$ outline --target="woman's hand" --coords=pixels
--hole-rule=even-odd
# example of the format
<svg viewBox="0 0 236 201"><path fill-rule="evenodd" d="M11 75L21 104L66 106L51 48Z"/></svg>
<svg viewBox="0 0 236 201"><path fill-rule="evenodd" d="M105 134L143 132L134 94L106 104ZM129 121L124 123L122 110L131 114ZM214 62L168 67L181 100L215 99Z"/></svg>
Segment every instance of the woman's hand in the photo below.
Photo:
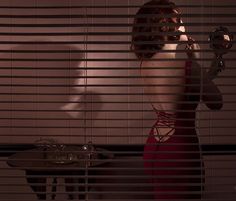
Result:
<svg viewBox="0 0 236 201"><path fill-rule="evenodd" d="M199 44L197 44L193 38L189 37L188 38L188 43L186 47L188 57L190 58L188 59L199 59L200 57L200 48Z"/></svg>

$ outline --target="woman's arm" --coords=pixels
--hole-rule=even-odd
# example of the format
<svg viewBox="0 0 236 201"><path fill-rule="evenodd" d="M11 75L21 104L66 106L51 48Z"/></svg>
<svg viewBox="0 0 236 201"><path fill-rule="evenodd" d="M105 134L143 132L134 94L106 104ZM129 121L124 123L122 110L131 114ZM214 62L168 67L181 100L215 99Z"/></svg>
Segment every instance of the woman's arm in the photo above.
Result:
<svg viewBox="0 0 236 201"><path fill-rule="evenodd" d="M191 84L195 85L192 88L193 92L195 93L199 93L203 102L204 102L209 109L214 110L219 110L222 108L223 104L223 100L222 95L219 89L216 84L212 81L212 77L209 76L209 72L207 72L203 69L201 69L200 65L196 63L194 63L194 65L192 67L191 76L193 76L193 78L191 80Z"/></svg>
<svg viewBox="0 0 236 201"><path fill-rule="evenodd" d="M219 89L215 83L212 80L217 77L217 76L220 71L219 65L219 61L216 57L212 62L211 65L210 70L206 72L206 70L202 68L201 67L198 62L191 62L193 63L191 71L192 80L191 78L191 84L193 84L192 89L193 93L199 94L201 99L206 105L209 109L214 110L219 110L222 108L223 104L223 100L222 95ZM187 48L188 59L192 60L190 59L200 58L200 53L191 51L192 50L200 50L200 46L196 43L195 44L193 38L189 38L190 43L191 43Z"/></svg>
<svg viewBox="0 0 236 201"><path fill-rule="evenodd" d="M215 79L218 75L219 71L220 73L222 69L220 68L223 68L223 63L220 62L224 62L219 58L215 57L211 64L209 71L208 71L206 76L207 76L209 80L211 80ZM222 67L219 65L222 64Z"/></svg>

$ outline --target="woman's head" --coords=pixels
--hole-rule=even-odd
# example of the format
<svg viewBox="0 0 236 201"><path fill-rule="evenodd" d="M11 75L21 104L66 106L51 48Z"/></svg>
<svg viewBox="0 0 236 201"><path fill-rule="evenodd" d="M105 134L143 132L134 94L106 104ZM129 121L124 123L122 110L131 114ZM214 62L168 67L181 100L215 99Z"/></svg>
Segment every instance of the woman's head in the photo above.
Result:
<svg viewBox="0 0 236 201"><path fill-rule="evenodd" d="M177 41L181 38L179 32L184 30L183 25L181 30L179 24L181 20L179 15L180 13L178 9L174 3L168 0L151 0L143 5L138 11L135 17L134 21L132 37L132 49L136 55L140 59L147 59L152 57L156 53L164 47L166 41ZM176 26L174 25L176 22Z"/></svg>

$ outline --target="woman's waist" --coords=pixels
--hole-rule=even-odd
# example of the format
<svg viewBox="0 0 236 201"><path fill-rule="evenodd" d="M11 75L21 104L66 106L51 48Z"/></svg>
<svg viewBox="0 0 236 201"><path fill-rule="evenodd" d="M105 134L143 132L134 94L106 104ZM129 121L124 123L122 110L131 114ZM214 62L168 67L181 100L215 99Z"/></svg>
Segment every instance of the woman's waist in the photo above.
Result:
<svg viewBox="0 0 236 201"><path fill-rule="evenodd" d="M184 110L182 109L173 111L167 110L159 110L155 108L154 107L154 112L155 110L157 120L165 122L165 121L169 122L182 123L191 122L195 122L195 119L196 115L195 110L188 109Z"/></svg>
<svg viewBox="0 0 236 201"><path fill-rule="evenodd" d="M191 133L195 133L195 113L193 114L189 114L187 115L182 113L170 114L163 112L158 111L157 114L157 118L154 124L153 125L152 130L157 132L160 134L168 132L171 132L172 135L176 134L180 134L183 135Z"/></svg>

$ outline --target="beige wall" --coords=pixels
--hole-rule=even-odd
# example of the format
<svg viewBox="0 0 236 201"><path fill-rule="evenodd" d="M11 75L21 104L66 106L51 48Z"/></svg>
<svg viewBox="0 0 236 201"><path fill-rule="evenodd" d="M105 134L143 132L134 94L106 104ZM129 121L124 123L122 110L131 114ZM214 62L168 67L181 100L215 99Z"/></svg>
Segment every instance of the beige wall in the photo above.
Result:
<svg viewBox="0 0 236 201"><path fill-rule="evenodd" d="M133 54L123 53L103 53L51 54L46 53L42 54L28 53L19 54L13 53L1 53L0 58L35 58L33 62L0 61L0 74L6 76L49 76L48 79L23 78L19 79L13 78L0 78L0 84L33 84L33 87L1 86L0 91L0 101L40 101L63 102L65 103L0 103L0 109L4 110L8 109L14 111L0 111L0 126L6 128L0 128L0 143L31 143L43 136L57 138L60 142L71 143L83 143L91 139L94 143L109 144L126 143L124 144L144 143L145 139L141 135L146 136L155 120L145 120L146 118L155 118L149 103L141 103L147 101L141 87L131 87L135 84L141 84L140 79L130 79L126 78L120 79L108 78L108 76L139 76L138 62L122 62L118 61L108 62L103 61L75 62L38 62L37 58L82 58L96 59L119 58L124 59L135 58ZM203 105L199 105L197 118L206 120L197 121L197 127L207 127L198 129L201 143L235 143L235 112L230 110L235 110L235 103L225 103L222 111L211 112ZM87 41L130 41L130 36L124 35L119 36L111 35L109 36L6 36L0 36L0 41ZM71 48L73 50L97 50L101 49L108 50L128 50L130 45L112 45L102 44L98 45L72 44L70 46L56 45L1 45L0 50L21 50L34 49L63 50ZM56 28L51 27L45 28L0 28L0 32L81 32L130 32L130 27L118 28L107 26L103 28L90 27ZM0 19L0 23L118 23L132 23L132 19L123 18L83 19L49 19L45 20L35 19L12 19ZM45 5L49 6L96 5L134 5L140 5L146 1L111 0L61 1L51 1L41 0L37 2L38 6ZM183 13L195 13L199 14L210 13L235 13L235 8L222 9L204 8L204 5L214 5L216 1L174 1L178 4L187 4L202 5L202 8L185 8L181 9ZM77 9L45 10L12 10L2 9L0 14L34 14L42 12L46 14L86 14L86 9ZM226 86L236 84L234 79L219 77L215 82L224 86L220 86L225 101L235 101L235 86ZM135 14L137 8L108 9L104 8L96 9L87 9L87 14ZM218 22L222 24L229 22L234 22L235 18L216 18L214 16L209 18L184 19L184 22ZM63 70L37 70L33 69L19 70L10 70L11 66L29 68L34 67L67 67ZM227 61L227 67L232 67L225 70L220 76L235 76L236 72L234 68L235 62ZM88 85L107 84L129 84L129 87L114 87L82 86L87 83ZM187 31L210 31L215 27L201 26L199 27L187 27ZM49 79L54 76L84 76L84 78L60 79ZM104 95L104 93L135 93L139 95L112 96ZM0 6L18 4L16 0L0 1ZM37 1L27 0L20 3L29 6L35 6ZM217 1L217 4L232 5L235 1ZM107 78L98 79L90 78L85 78L86 73L89 76L106 76ZM69 101L85 101L93 103L68 104ZM34 118L31 120L12 120L3 118ZM109 101L123 101L127 104L105 103ZM196 36L196 39L207 40L207 35ZM60 85L57 87L37 87L37 85ZM212 58L211 54L203 53L202 58ZM34 95L14 95L10 93L30 93ZM59 110L56 112L39 112L39 110ZM91 111L86 113L73 111L86 109ZM17 112L13 110L37 110L26 112ZM109 67L120 67L120 70L110 70ZM235 31L235 26L228 26L231 31ZM209 66L208 62L202 62L203 67ZM226 56L232 59L234 51ZM127 112L127 110L142 110L139 112ZM38 120L41 118L50 118L51 120ZM102 112L102 110L114 110L110 112ZM201 45L204 50L210 47ZM140 103L134 104L128 102L137 101ZM82 67L88 67L87 73ZM36 95L40 93L45 93L49 95ZM68 86L76 83L77 87ZM53 93L63 94L65 95L52 95ZM47 128L60 126L64 128ZM110 127L120 127L118 130ZM2 69L2 67L9 67L9 69ZM9 93L9 95L2 95L2 93ZM130 70L124 69L128 67L132 68ZM74 127L87 127L87 129ZM93 95L81 95L87 93ZM32 127L30 128L18 128L20 127ZM132 121L126 119L137 119ZM56 118L62 120L52 120ZM141 127L140 129L131 127ZM99 129L94 127L103 127ZM69 112L64 110L72 110Z"/></svg>
<svg viewBox="0 0 236 201"><path fill-rule="evenodd" d="M87 138L91 139L97 143L145 143L143 138L136 135L147 135L154 121L146 121L145 118L155 118L154 112L119 112L118 110L152 110L149 104L142 104L147 99L142 94L142 88L126 87L86 87L73 87L67 86L72 84L85 85L86 78L76 79L28 79L4 78L0 77L0 85L7 84L63 85L66 87L0 87L0 101L40 101L65 102L48 104L36 103L0 103L0 110L13 109L12 113L0 111L0 126L10 128L0 128L0 143L31 143L43 136L54 137L65 143L85 143L85 137L79 137L85 135L85 129L78 129L72 127L85 126L85 121L77 119L85 118L87 127L129 127L118 129L105 128L97 129L86 129ZM82 76L86 73L82 68L86 66L96 69L86 71L89 76L99 75L106 76L139 76L138 62L88 62L87 66L84 62L22 62L0 61L0 76L7 75L52 76ZM211 112L203 105L199 105L197 118L207 120L197 121L197 127L211 127L204 129L198 129L201 143L222 143L235 144L235 112L230 110L235 110L235 103L226 103L220 112ZM206 171L206 194L204 198L222 200L235 198L235 156L204 156ZM6 158L1 158L0 166L1 170L1 182L0 193L10 192L6 194L1 194L0 200L36 200L35 196L27 185L23 171L10 168L5 163ZM128 0L82 0L77 1L61 0L40 0L36 1L30 0L1 0L0 5L27 5L31 6L40 5L56 6L63 5L104 5L107 1L109 5L128 5ZM180 4L192 4L203 5L202 9L182 9L184 13L235 13L235 8L225 9L216 9L204 8L204 5L223 4L235 4L234 0L209 1L211 0L191 1L175 1ZM84 41L85 37L73 36L50 36L44 37L4 36L0 36L0 41L12 41L16 40L23 41ZM84 58L86 54L41 54L19 54L1 53L0 58L73 58ZM85 32L85 28L50 28L42 29L4 28L0 28L0 32ZM226 102L231 101L235 102L235 95L226 95L235 92L235 86L226 86L236 84L234 79L220 77L215 82L224 86L220 87ZM5 45L1 44L0 50L54 49L65 50L69 46L41 45ZM88 79L87 84L141 84L139 79ZM134 14L137 9L88 9L88 13L127 14ZM26 21L30 23L71 23L86 23L82 19L49 20L43 20L31 19ZM135 58L130 54L107 54L89 53L87 58ZM89 36L87 41L98 40L96 41L130 40L129 36ZM11 66L24 66L28 68L35 67L69 67L63 71L51 70L10 70ZM88 45L88 49L124 50L128 49L129 45ZM44 14L85 14L85 9L65 9L60 11L44 10ZM196 18L195 22L221 22L223 26L225 22L234 22L235 18L218 18ZM1 9L1 15L8 14L34 14L41 11L35 9L31 11ZM224 71L220 76L236 76L235 62L227 62L227 67L231 67ZM131 30L127 28L119 28L106 27L105 30L91 27L89 31L125 32ZM113 104L103 103L107 101L139 101L140 104ZM41 96L37 95L2 95L2 93L48 93L49 95ZM132 23L127 19L103 19L107 23ZM105 96L104 93L139 93L135 96ZM21 19L0 19L0 23L22 23ZM14 112L18 110L57 110L61 112ZM99 68L114 67L128 67L132 70L99 70ZM60 126L65 128L57 129L43 128L12 128L17 126L46 127ZM81 112L65 112L66 109L80 110L85 108L92 111L86 114ZM84 50L86 45L71 44L71 49ZM83 104L67 104L71 101L79 101L98 102ZM136 0L130 0L130 4L140 5L146 1ZM34 118L34 120L9 120L5 118ZM67 94L78 93L82 94L86 92L93 94L84 96L78 95L71 96ZM206 27L200 26L201 31L211 31L214 27ZM189 27L186 31L200 31L198 27L194 29ZM100 110L117 110L117 111L104 113ZM143 129L131 129L136 126L147 127ZM49 94L58 93L66 95L54 96ZM231 58L235 56L233 52L226 57ZM235 26L230 26L230 30L235 32ZM206 40L206 35L196 39ZM52 120L36 120L47 117ZM136 121L126 121L130 118L136 118ZM217 194L213 192L217 190L225 193ZM205 62L201 64L208 67L209 63ZM204 54L203 57L211 57L211 55ZM55 135L64 135L64 137L55 137ZM103 20L96 19L97 24ZM191 21L184 18L184 22ZM13 177L3 178L7 175ZM60 200L65 198L62 194ZM54 120L56 117L62 120ZM110 119L122 119L114 121ZM10 67L4 70L3 67ZM69 69L77 67L78 69ZM25 192L30 194L21 194Z"/></svg>

